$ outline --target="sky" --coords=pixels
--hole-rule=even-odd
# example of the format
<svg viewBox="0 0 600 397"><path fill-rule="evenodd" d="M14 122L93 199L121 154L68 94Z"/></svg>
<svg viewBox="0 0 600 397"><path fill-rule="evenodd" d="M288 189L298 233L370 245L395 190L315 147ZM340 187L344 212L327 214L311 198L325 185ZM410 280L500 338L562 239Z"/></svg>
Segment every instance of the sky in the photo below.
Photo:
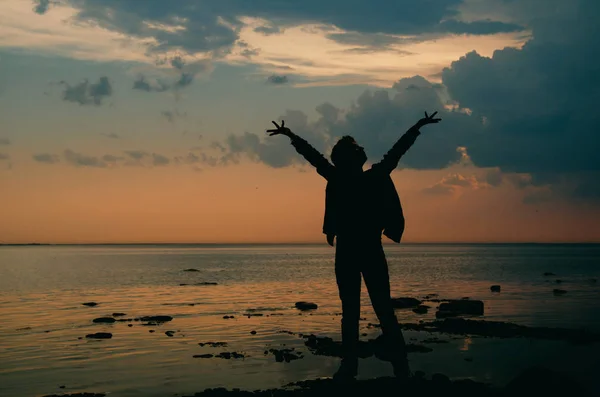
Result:
<svg viewBox="0 0 600 397"><path fill-rule="evenodd" d="M426 112L438 111L441 123L427 126L392 175L401 198L406 219L405 242L600 242L600 114L596 107L600 99L600 2L593 0L350 0L306 1L265 0L173 1L151 0L1 0L0 13L0 243L179 243L325 242L322 232L325 181L295 151L285 136L267 136L272 120L281 121L327 156L339 137L352 134L365 148L371 164L377 161Z"/></svg>

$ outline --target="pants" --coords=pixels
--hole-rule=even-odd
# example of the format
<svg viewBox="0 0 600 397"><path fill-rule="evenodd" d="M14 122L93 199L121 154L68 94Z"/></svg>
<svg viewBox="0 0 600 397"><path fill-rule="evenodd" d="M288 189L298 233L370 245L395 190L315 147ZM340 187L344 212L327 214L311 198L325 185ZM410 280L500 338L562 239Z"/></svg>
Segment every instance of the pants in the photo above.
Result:
<svg viewBox="0 0 600 397"><path fill-rule="evenodd" d="M342 318L341 323L343 359L357 360L357 353L359 334L361 275L364 279L374 310L380 322L384 339L391 352L400 359L406 359L406 350L405 341L399 324L395 315L391 300L388 268L380 237L370 239L338 238L335 256L335 274L342 306Z"/></svg>

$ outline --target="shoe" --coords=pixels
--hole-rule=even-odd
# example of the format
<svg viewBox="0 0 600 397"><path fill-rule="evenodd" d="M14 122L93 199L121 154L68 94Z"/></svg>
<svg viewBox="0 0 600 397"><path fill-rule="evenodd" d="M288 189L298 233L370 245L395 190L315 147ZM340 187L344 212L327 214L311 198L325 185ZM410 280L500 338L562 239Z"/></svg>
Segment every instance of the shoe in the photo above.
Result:
<svg viewBox="0 0 600 397"><path fill-rule="evenodd" d="M333 376L333 380L345 381L354 380L357 375L358 369L358 360L346 360L342 359L340 366L336 372Z"/></svg>

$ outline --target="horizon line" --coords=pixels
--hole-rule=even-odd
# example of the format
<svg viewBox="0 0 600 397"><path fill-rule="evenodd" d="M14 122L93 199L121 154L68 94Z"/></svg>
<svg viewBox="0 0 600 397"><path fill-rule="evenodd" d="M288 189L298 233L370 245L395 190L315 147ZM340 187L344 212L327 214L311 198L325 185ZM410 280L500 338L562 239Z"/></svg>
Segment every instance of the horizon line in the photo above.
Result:
<svg viewBox="0 0 600 397"><path fill-rule="evenodd" d="M0 246L125 246L142 245L147 246L154 245L162 245L215 246L268 245L322 245L327 246L326 242L90 242L49 243L40 243L36 242L24 243L0 243ZM509 241L466 241L462 242L452 241L407 242L396 243L384 241L382 245L390 245L394 246L401 245L506 245L510 244L515 245L555 245L560 244L564 245L569 244L600 244L600 241L550 241L546 242L526 241L521 242Z"/></svg>

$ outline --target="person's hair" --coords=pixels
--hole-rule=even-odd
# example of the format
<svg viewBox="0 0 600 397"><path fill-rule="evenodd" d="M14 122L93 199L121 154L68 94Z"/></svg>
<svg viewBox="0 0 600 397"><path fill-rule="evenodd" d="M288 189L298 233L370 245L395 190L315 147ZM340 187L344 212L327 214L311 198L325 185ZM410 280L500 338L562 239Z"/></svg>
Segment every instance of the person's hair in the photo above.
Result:
<svg viewBox="0 0 600 397"><path fill-rule="evenodd" d="M342 167L352 160L354 150L356 143L355 139L352 137L347 135L340 138L337 142L332 149L331 156L330 156L334 166L342 166Z"/></svg>

